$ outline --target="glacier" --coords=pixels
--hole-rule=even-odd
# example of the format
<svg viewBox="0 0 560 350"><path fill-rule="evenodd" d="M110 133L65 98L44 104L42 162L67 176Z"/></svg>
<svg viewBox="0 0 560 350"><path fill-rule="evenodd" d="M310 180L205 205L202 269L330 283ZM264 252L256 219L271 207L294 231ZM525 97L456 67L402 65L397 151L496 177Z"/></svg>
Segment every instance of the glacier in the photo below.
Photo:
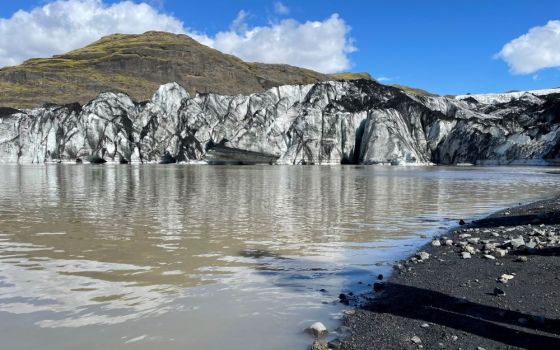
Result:
<svg viewBox="0 0 560 350"><path fill-rule="evenodd" d="M106 92L84 105L74 104L62 105L46 104L38 108L18 110L0 107L0 163L88 162L152 163L271 164L382 164L405 165L444 164L558 164L560 155L560 89L488 95L466 95L454 97L419 96L369 80L323 82L309 85L285 85L250 95L226 96L209 93L190 96L184 88L175 83L163 84L149 101L136 102L124 93Z"/></svg>

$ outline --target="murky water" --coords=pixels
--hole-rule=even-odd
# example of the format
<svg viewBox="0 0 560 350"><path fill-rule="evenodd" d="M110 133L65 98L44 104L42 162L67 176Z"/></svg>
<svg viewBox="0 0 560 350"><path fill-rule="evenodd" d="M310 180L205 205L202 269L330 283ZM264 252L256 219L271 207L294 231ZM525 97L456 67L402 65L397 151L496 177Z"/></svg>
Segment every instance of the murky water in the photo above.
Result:
<svg viewBox="0 0 560 350"><path fill-rule="evenodd" d="M334 167L258 166L250 167L202 166L136 166L49 165L43 166L0 166L0 338L4 349L257 349L304 349L312 340L301 330L317 319L334 329L343 306L335 302L340 291L363 291L378 273L388 273L394 260L404 257L429 238L424 237L446 227L457 219L477 215L518 202L550 196L560 184L560 176L545 173L545 168L418 168L339 166Z"/></svg>

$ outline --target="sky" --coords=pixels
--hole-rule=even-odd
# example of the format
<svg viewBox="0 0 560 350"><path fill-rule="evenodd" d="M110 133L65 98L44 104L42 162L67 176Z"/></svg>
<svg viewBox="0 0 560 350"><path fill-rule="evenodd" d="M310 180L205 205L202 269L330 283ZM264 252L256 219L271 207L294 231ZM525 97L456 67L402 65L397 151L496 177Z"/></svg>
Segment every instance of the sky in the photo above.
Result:
<svg viewBox="0 0 560 350"><path fill-rule="evenodd" d="M367 72L383 83L413 86L440 94L484 93L560 87L560 0L474 0L466 1L434 0L317 0L297 1L287 0L187 1L157 0L135 1L109 0L0 0L0 66L14 65L33 57L47 57L84 46L104 35L115 33L140 33L150 30L161 30L190 35L202 43L249 61L293 64L327 73L348 71Z"/></svg>

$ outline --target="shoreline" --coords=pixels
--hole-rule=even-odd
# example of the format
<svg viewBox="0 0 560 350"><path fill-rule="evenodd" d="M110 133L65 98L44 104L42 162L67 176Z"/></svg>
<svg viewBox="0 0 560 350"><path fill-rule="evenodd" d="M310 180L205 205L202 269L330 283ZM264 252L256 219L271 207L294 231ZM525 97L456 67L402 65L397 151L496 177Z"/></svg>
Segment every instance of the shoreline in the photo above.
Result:
<svg viewBox="0 0 560 350"><path fill-rule="evenodd" d="M419 248L416 254L396 264L390 279L374 283L374 298L348 313L342 322L350 331L346 338L329 342L329 349L371 349L547 349L560 348L560 195L553 198L501 210L483 218L452 229L441 236L435 236L431 242Z"/></svg>

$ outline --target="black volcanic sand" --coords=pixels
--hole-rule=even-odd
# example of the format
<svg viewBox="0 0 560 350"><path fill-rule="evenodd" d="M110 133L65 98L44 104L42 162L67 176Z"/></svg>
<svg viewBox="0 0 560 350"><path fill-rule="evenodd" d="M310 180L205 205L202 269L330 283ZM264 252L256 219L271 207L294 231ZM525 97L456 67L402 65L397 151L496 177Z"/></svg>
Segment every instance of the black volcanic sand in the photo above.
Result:
<svg viewBox="0 0 560 350"><path fill-rule="evenodd" d="M428 259L411 258L395 266L394 274L370 302L347 315L343 321L352 334L340 344L331 343L331 348L354 349L560 349L560 197L505 210L484 219L462 226L443 237L438 237L441 246L427 245L420 250L431 254ZM483 255L500 255L491 245L485 246L481 241L498 244L498 248L508 248L508 254L493 260ZM507 240L523 236L525 245L514 248ZM470 259L463 259L461 251L477 249ZM504 273L514 277L506 283L497 281ZM451 247L445 244L446 238L453 241ZM505 292L504 296L495 295L501 291ZM461 247L466 244L472 248Z"/></svg>

